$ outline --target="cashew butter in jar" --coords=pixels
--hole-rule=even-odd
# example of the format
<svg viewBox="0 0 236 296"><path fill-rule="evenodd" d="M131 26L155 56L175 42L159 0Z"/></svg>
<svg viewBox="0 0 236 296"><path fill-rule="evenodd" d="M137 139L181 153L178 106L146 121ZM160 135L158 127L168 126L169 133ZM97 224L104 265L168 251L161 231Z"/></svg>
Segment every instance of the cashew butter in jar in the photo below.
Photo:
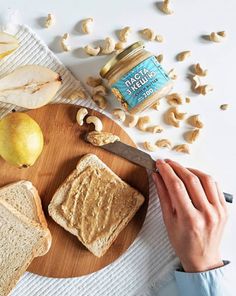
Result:
<svg viewBox="0 0 236 296"><path fill-rule="evenodd" d="M159 99L167 95L173 87L173 83L172 81L159 63L154 55L144 49L144 44L141 42L136 42L111 59L100 71L100 75L107 80L112 92L129 113L134 114L142 111L154 104Z"/></svg>

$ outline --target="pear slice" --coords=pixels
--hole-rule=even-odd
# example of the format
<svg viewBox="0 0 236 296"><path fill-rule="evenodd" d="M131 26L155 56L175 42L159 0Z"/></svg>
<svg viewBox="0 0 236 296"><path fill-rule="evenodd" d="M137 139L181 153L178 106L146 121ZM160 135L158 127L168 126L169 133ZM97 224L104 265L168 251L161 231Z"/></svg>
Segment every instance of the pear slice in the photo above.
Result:
<svg viewBox="0 0 236 296"><path fill-rule="evenodd" d="M0 32L0 59L8 55L18 48L19 44L16 38L13 36L4 32Z"/></svg>
<svg viewBox="0 0 236 296"><path fill-rule="evenodd" d="M11 73L0 79L0 101L17 105L26 108L30 109L34 109L42 106L46 104L51 101L59 89L61 85L61 78L59 74L45 67L37 65L27 65L16 69Z"/></svg>

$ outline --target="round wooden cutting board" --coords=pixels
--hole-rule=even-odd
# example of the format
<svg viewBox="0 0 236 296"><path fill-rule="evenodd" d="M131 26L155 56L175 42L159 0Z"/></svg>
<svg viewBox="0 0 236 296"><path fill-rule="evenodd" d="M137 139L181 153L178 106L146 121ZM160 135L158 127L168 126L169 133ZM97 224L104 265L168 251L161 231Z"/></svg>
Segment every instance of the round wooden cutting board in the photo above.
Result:
<svg viewBox="0 0 236 296"><path fill-rule="evenodd" d="M30 116L38 122L42 129L45 141L43 152L35 164L29 168L19 169L12 166L0 158L0 186L23 179L31 181L38 190L41 198L44 210L52 236L52 245L50 250L45 256L41 257L35 258L28 270L37 274L50 277L76 277L88 274L97 271L111 263L123 254L133 242L141 228L145 218L148 204L148 193L149 195L148 177L145 169L133 164L98 147L94 147L83 140L84 134L93 129L93 125L84 124L81 128L76 122L76 114L80 106L65 104L56 104L54 105L48 105L36 110L31 110L27 112ZM47 208L50 201L57 188L62 184L65 179L75 168L77 163L81 156L88 153L94 153L116 173L120 177L132 186L140 191L145 197L145 202L132 220L128 225L120 234L114 243L105 255L101 258L97 258L82 245L75 236L66 231L52 220L48 215ZM123 129L113 121L107 117L93 110L89 110L89 114L98 116L102 120L104 127L104 131L108 131L118 135L123 142L135 146L134 143Z"/></svg>

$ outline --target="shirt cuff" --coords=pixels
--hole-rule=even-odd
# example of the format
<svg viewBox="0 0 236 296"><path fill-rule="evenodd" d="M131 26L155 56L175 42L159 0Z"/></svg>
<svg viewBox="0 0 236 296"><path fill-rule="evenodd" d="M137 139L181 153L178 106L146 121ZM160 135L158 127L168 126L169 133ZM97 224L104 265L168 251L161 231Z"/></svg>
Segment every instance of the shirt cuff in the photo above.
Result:
<svg viewBox="0 0 236 296"><path fill-rule="evenodd" d="M223 291L224 284L222 283L224 280L224 274L227 273L227 269L229 269L229 261L223 261L224 266L207 271L204 272L190 273L179 270L175 271L175 276L179 292L181 296L212 296L210 295L218 296L225 295Z"/></svg>

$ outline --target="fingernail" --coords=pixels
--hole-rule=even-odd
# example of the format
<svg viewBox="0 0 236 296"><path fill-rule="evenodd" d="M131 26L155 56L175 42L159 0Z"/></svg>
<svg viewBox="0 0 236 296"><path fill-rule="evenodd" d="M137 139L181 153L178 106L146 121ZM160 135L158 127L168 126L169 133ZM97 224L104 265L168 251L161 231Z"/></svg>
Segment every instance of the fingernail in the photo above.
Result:
<svg viewBox="0 0 236 296"><path fill-rule="evenodd" d="M165 163L166 162L162 159L158 159L156 163L157 165L161 164L160 165Z"/></svg>

